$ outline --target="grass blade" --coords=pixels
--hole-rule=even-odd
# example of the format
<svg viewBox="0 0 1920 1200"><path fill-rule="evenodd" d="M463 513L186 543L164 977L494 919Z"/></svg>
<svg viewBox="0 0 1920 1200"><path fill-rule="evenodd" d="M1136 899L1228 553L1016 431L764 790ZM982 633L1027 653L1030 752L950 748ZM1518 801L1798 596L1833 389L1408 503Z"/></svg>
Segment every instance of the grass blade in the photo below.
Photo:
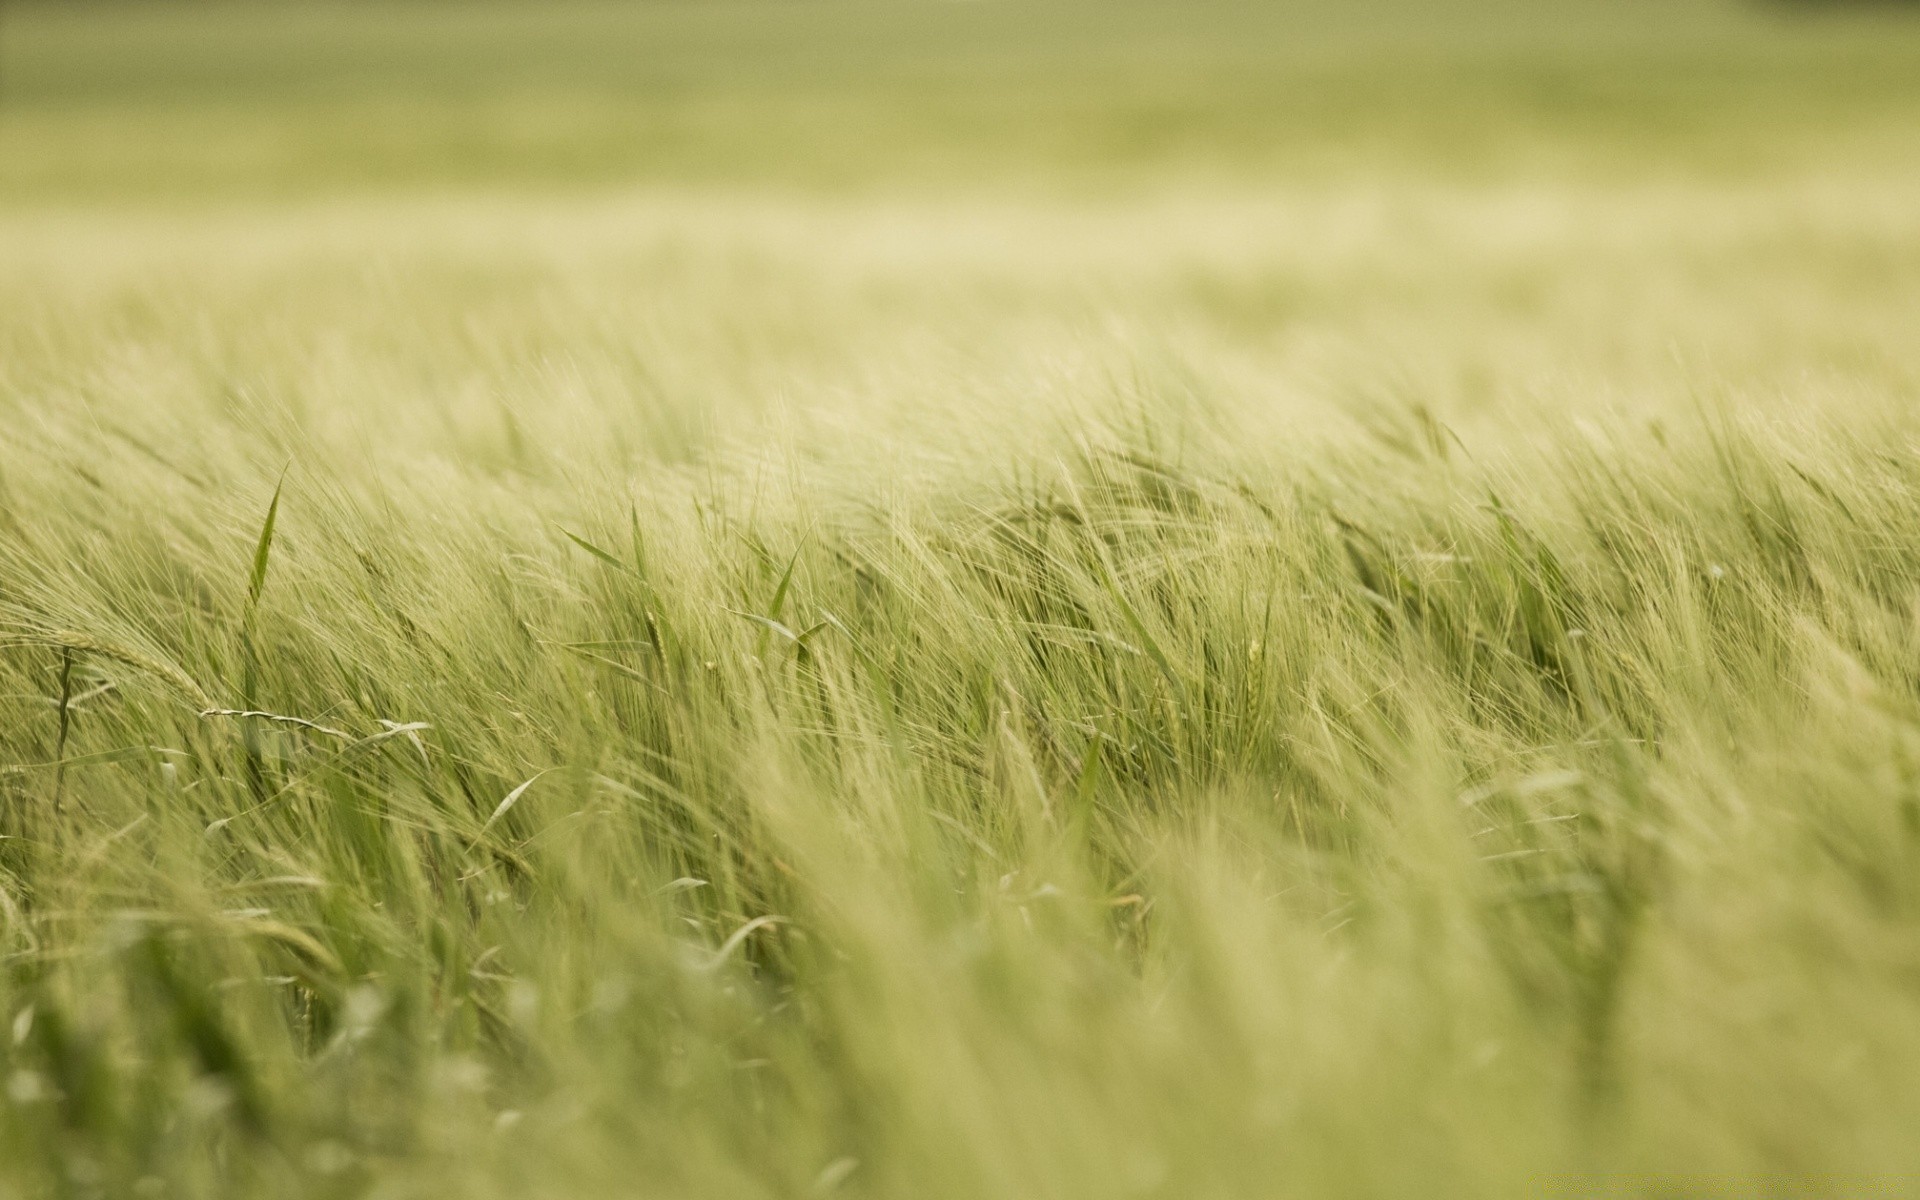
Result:
<svg viewBox="0 0 1920 1200"><path fill-rule="evenodd" d="M278 507L281 499L285 476L283 472L281 479L276 485L256 544L249 575L247 598L247 610L249 617L257 606L266 580L275 533Z"/></svg>
<svg viewBox="0 0 1920 1200"><path fill-rule="evenodd" d="M627 574L635 574L634 569L609 552L599 547L583 537L562 526L557 526L562 534L578 546L597 559L617 570Z"/></svg>

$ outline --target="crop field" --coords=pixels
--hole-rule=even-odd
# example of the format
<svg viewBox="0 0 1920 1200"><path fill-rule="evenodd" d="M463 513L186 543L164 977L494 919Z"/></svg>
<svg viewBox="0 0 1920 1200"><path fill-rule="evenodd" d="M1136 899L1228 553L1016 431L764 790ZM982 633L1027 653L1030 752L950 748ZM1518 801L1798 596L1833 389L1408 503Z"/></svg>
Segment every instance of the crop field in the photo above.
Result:
<svg viewBox="0 0 1920 1200"><path fill-rule="evenodd" d="M1060 1199L1920 1196L1920 15L1910 8L1676 0L633 0L11 3L0 14L0 1197Z"/></svg>

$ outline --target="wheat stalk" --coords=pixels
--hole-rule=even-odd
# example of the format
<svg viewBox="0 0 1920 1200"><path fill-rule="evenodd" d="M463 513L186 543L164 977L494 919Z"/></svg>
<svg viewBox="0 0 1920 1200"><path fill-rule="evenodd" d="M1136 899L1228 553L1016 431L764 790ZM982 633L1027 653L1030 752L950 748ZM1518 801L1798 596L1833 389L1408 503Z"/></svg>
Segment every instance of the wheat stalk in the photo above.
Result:
<svg viewBox="0 0 1920 1200"><path fill-rule="evenodd" d="M27 646L43 646L88 653L132 667L152 677L169 683L205 710L217 707L205 691L178 666L116 643L106 641L89 634L71 631L38 631L27 634L14 634L0 639L0 647Z"/></svg>

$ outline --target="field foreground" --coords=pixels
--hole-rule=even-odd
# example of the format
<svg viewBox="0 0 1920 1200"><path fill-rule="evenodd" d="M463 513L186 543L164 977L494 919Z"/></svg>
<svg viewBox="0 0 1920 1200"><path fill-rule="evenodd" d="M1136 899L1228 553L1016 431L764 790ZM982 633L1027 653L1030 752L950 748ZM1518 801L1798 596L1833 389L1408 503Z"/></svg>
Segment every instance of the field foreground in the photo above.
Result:
<svg viewBox="0 0 1920 1200"><path fill-rule="evenodd" d="M0 534L0 1195L1152 1197L1920 1194L1920 205L1920 29L1879 13L1805 24L1706 5L1580 6L1517 29L1499 4L1403 37L1292 7L1316 35L1268 52L1269 11L1133 8L1081 44L1082 8L944 6L930 35L891 6L568 8L547 23L495 5L439 51L430 9L352 14L296 39L255 8L23 9L0 68ZM666 51L637 93L619 72L614 33ZM542 29L505 100L469 94ZM526 115L448 134L486 104ZM142 39L209 56L198 76Z"/></svg>

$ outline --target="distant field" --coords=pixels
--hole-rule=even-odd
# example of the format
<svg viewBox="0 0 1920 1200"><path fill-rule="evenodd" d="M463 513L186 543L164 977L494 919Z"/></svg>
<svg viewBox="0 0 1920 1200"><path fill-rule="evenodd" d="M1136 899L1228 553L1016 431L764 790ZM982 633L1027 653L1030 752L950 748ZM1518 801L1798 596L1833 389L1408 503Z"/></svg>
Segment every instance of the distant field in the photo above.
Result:
<svg viewBox="0 0 1920 1200"><path fill-rule="evenodd" d="M1909 1195L1920 1185L1920 319L1920 20L1890 8L1796 9L1681 2L466 4L101 3L0 9L0 1196L1284 1197Z"/></svg>
<svg viewBox="0 0 1920 1200"><path fill-rule="evenodd" d="M301 195L371 184L476 186L715 182L825 185L1128 182L1362 173L1484 179L1521 171L1598 176L1757 172L1913 161L1919 104L1912 78L1920 36L1898 10L1841 7L1830 15L1686 0L1491 0L1249 3L1069 2L819 3L86 3L42 6L15 0L0 26L0 195Z"/></svg>

